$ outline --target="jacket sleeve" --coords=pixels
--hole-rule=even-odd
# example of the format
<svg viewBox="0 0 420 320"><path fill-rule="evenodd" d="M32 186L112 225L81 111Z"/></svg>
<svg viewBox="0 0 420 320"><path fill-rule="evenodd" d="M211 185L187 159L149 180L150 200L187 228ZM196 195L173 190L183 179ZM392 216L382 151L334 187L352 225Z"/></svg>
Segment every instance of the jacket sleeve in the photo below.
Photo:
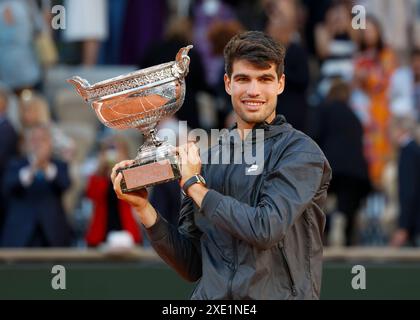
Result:
<svg viewBox="0 0 420 320"><path fill-rule="evenodd" d="M162 259L169 265L179 274L188 281L194 282L201 278L202 273L200 241L201 232L194 223L194 214L195 206L191 198L185 197L182 203L178 226L177 228L170 224L162 217L158 213L158 220L152 227L146 230L153 247Z"/></svg>
<svg viewBox="0 0 420 320"><path fill-rule="evenodd" d="M2 183L2 190L5 197L9 197L13 194L19 194L23 192L24 188L20 181L19 176L19 171L22 167L22 163L21 162L12 160L8 164L5 171L4 170L4 175Z"/></svg>
<svg viewBox="0 0 420 320"><path fill-rule="evenodd" d="M285 155L279 159L273 169L266 173L258 199L258 204L254 207L239 201L229 196L225 196L213 190L209 191L203 199L201 210L211 221L237 238L263 250L268 249L282 240L287 231L312 201L320 187L323 175L325 159L321 152L290 151L286 150Z"/></svg>

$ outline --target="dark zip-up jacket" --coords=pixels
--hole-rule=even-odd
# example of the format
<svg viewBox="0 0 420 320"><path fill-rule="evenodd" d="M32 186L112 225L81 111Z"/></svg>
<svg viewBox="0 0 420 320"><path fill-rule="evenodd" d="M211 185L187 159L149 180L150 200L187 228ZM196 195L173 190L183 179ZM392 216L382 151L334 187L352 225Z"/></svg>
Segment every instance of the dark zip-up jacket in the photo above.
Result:
<svg viewBox="0 0 420 320"><path fill-rule="evenodd" d="M306 135L292 128L282 116L277 116L271 124L259 124L254 129L264 129L264 140L259 139L254 130L241 144L251 144L256 152L263 155L263 161L255 164L203 164L202 173L209 189L203 200L201 210L188 196L183 199L178 228L172 227L159 215L156 224L147 230L153 246L159 255L186 280L198 282L191 299L318 299L320 295L322 264L322 235L325 223L325 216L322 209L325 203L331 172L328 162L319 147ZM239 148L231 148L239 142L231 142L221 139L219 144L211 148L203 159L216 159L222 151L234 155ZM248 174L258 167L259 174Z"/></svg>

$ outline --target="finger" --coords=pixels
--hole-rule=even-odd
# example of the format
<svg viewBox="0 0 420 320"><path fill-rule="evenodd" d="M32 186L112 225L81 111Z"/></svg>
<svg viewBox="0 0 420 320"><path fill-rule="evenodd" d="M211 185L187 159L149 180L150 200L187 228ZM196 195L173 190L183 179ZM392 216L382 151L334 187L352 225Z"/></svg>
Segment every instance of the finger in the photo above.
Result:
<svg viewBox="0 0 420 320"><path fill-rule="evenodd" d="M120 173L118 173L115 178L113 185L114 190L118 198L120 198L123 194L121 188L122 174Z"/></svg>
<svg viewBox="0 0 420 320"><path fill-rule="evenodd" d="M186 163L187 163L188 159L188 155L186 149L185 150L185 145L179 147L179 152L180 160L181 164Z"/></svg>
<svg viewBox="0 0 420 320"><path fill-rule="evenodd" d="M188 155L188 161L193 164L197 164L200 162L199 149L195 144L193 144L189 146Z"/></svg>
<svg viewBox="0 0 420 320"><path fill-rule="evenodd" d="M124 168L129 166L135 162L134 160L125 160L118 163L112 168L111 175L111 181L114 181L116 177L117 173L117 170L121 168Z"/></svg>

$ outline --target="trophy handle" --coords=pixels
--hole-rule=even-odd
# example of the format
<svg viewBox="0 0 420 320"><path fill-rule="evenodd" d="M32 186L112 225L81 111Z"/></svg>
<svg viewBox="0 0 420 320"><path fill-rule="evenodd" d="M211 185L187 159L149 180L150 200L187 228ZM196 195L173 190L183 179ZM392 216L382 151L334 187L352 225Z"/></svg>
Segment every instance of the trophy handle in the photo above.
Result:
<svg viewBox="0 0 420 320"><path fill-rule="evenodd" d="M190 58L187 53L193 48L193 45L188 45L188 46L181 48L177 53L175 61L176 61L175 65L177 70L178 77L184 77L188 74L189 70Z"/></svg>
<svg viewBox="0 0 420 320"><path fill-rule="evenodd" d="M67 82L73 85L76 89L78 93L83 99L87 101L88 99L87 92L90 87L90 85L88 81L78 76L75 76L67 80Z"/></svg>

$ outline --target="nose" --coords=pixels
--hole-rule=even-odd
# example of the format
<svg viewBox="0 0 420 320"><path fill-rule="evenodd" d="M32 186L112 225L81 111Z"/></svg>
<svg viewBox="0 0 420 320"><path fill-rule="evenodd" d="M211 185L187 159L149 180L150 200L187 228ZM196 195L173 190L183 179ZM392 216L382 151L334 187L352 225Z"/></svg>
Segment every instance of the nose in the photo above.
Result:
<svg viewBox="0 0 420 320"><path fill-rule="evenodd" d="M247 88L247 95L251 97L256 97L260 95L260 89L257 81L250 81L250 82Z"/></svg>

